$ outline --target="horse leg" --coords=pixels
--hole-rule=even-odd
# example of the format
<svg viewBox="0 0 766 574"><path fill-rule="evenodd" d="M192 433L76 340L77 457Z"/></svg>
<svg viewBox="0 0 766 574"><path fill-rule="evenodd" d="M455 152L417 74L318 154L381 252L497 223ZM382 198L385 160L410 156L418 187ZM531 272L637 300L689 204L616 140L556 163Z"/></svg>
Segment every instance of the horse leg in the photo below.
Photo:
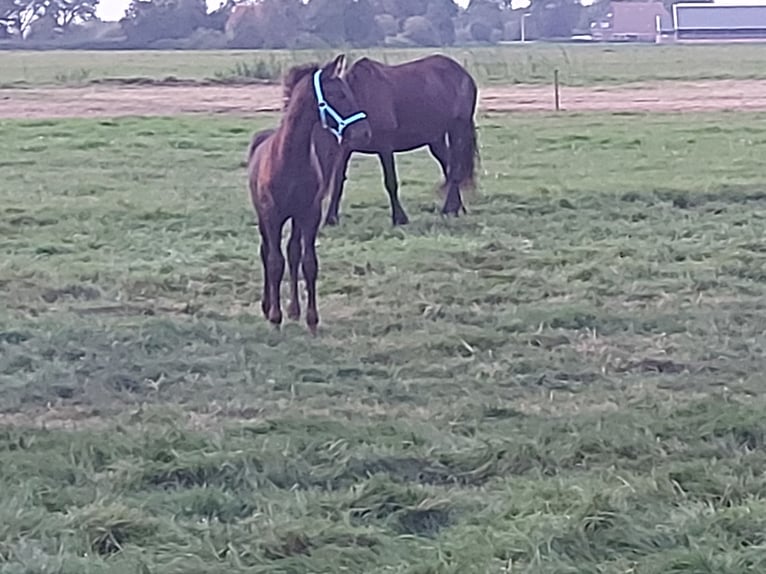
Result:
<svg viewBox="0 0 766 574"><path fill-rule="evenodd" d="M392 213L392 219L393 225L403 225L409 222L408 218L399 200L398 193L398 182L393 151L379 154L380 161L384 172L385 187L389 195Z"/></svg>
<svg viewBox="0 0 766 574"><path fill-rule="evenodd" d="M442 171L445 183L448 177L449 155L449 150L446 139L446 133L442 138L429 144L429 150L439 164Z"/></svg>
<svg viewBox="0 0 766 574"><path fill-rule="evenodd" d="M292 320L296 320L300 318L300 302L298 286L298 269L301 261L302 253L302 235L300 227L293 218L290 237L287 249L288 264L290 275L291 299L287 313L288 317Z"/></svg>
<svg viewBox="0 0 766 574"><path fill-rule="evenodd" d="M261 229L261 237L260 254L263 270L263 292L261 302L261 306L262 312L265 318L269 318L270 304L270 286L268 268L268 262L269 246L268 237L261 226L258 227Z"/></svg>
<svg viewBox="0 0 766 574"><path fill-rule="evenodd" d="M448 171L445 186L447 192L442 210L442 214L451 214L458 216L460 211L465 210L463 205L459 186L462 176L463 155L466 145L463 135L461 133L461 126L456 125L450 129L448 133L449 141L449 154Z"/></svg>
<svg viewBox="0 0 766 574"><path fill-rule="evenodd" d="M321 217L321 208L317 208L316 213L308 216L307 219L301 222L304 253L302 260L302 266L304 278L306 284L307 300L306 323L312 335L316 335L319 321L316 299L316 284L318 273L318 261L316 253L315 241Z"/></svg>
<svg viewBox="0 0 766 574"><path fill-rule="evenodd" d="M268 248L268 275L270 294L269 298L270 306L268 318L271 323L278 327L282 324L282 316L280 296L280 288L284 273L285 261L282 251L281 244L281 240L282 228L285 222L280 222L275 224L270 225L266 230L269 235Z"/></svg>
<svg viewBox="0 0 766 574"><path fill-rule="evenodd" d="M344 185L347 177L348 164L351 156L351 151L342 148L333 165L332 172L329 178L329 184L331 191L331 197L327 212L325 219L325 225L330 226L338 225L339 219L339 208Z"/></svg>

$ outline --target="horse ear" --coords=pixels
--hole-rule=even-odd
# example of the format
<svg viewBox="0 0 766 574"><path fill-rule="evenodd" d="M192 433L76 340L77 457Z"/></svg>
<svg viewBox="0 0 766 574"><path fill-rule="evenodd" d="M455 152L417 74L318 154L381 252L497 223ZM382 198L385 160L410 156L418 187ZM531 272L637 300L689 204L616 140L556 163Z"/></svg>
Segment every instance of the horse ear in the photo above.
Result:
<svg viewBox="0 0 766 574"><path fill-rule="evenodd" d="M346 58L346 54L339 54L333 61L326 65L323 69L323 74L327 74L331 77L339 77L342 71L345 70Z"/></svg>
<svg viewBox="0 0 766 574"><path fill-rule="evenodd" d="M342 59L340 62L340 66L338 72L338 76L344 79L348 70L348 62L347 58L345 54L341 54L340 56Z"/></svg>

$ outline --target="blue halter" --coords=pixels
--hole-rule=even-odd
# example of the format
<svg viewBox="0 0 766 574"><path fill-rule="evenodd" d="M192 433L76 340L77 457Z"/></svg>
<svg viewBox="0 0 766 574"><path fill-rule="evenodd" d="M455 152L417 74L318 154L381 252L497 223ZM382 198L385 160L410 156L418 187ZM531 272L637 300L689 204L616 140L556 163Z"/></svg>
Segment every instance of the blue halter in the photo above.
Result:
<svg viewBox="0 0 766 574"><path fill-rule="evenodd" d="M313 77L315 95L316 97L320 116L323 128L327 129L334 134L339 142L342 140L344 130L350 125L367 117L366 112L359 112L347 118L343 118L325 99L321 85L320 77L322 69L316 71ZM334 128L328 124L328 114L335 122L338 128Z"/></svg>

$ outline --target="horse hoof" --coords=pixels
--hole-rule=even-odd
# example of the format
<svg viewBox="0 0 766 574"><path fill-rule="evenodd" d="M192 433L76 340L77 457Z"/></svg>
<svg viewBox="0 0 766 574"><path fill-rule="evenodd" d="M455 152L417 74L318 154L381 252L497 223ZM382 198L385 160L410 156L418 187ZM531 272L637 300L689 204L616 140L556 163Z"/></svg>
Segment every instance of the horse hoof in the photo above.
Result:
<svg viewBox="0 0 766 574"><path fill-rule="evenodd" d="M392 219L393 223L394 226L403 225L407 225L409 222L408 216L406 214L402 213L400 214L394 215Z"/></svg>
<svg viewBox="0 0 766 574"><path fill-rule="evenodd" d="M337 226L339 221L337 216L328 216L325 220L325 226Z"/></svg>
<svg viewBox="0 0 766 574"><path fill-rule="evenodd" d="M315 310L309 309L306 314L306 323L309 330L312 335L315 336L317 335L319 319L317 312Z"/></svg>
<svg viewBox="0 0 766 574"><path fill-rule="evenodd" d="M281 311L276 310L278 311L272 311L269 315L268 319L274 326L278 327L281 325L283 317Z"/></svg>
<svg viewBox="0 0 766 574"><path fill-rule="evenodd" d="M292 320L293 321L297 321L300 317L300 309L296 307L297 308L289 308L287 314L288 319Z"/></svg>

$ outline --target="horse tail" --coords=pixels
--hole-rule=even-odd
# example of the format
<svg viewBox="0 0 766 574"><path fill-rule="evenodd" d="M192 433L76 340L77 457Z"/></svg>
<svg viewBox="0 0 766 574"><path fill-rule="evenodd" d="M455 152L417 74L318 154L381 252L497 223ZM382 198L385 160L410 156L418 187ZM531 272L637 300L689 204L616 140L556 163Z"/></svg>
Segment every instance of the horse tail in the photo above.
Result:
<svg viewBox="0 0 766 574"><path fill-rule="evenodd" d="M476 185L476 169L481 160L477 137L477 131L475 123L472 118L470 121L464 124L458 137L458 144L456 153L460 168L460 178L459 185L461 189L474 189Z"/></svg>
<svg viewBox="0 0 766 574"><path fill-rule="evenodd" d="M478 92L476 84L472 77L467 73L459 87L461 109L458 113L458 120L455 131L455 159L460 173L459 186L466 189L475 189L476 170L481 161L475 119L475 115L478 96Z"/></svg>

